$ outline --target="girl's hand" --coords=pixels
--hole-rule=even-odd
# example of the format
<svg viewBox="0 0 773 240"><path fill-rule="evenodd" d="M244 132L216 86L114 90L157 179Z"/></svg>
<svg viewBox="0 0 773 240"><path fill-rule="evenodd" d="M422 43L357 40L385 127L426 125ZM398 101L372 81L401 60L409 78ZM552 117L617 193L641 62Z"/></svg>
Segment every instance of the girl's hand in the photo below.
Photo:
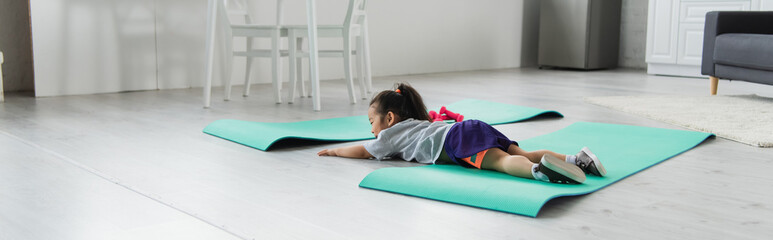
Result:
<svg viewBox="0 0 773 240"><path fill-rule="evenodd" d="M318 152L318 156L334 156L350 158L367 159L373 157L370 153L369 154L363 145L351 145L351 146L335 148L331 149L325 149Z"/></svg>
<svg viewBox="0 0 773 240"><path fill-rule="evenodd" d="M323 149L317 153L319 157L320 156L337 156L333 150L329 149Z"/></svg>

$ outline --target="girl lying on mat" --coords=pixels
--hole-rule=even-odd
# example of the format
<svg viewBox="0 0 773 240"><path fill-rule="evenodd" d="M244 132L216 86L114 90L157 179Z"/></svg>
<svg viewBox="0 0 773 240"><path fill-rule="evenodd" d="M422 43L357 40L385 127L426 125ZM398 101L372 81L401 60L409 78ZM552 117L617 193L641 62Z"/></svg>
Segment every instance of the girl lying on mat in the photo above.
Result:
<svg viewBox="0 0 773 240"><path fill-rule="evenodd" d="M599 160L587 147L582 149L576 155L565 155L546 150L526 151L520 148L517 142L511 140L488 124L477 120L470 120L449 124L442 121L430 122L426 107L419 93L409 84L397 84L396 90L385 90L376 95L370 103L368 115L376 139L362 144L319 151L318 156L335 156L366 159L370 158L383 159L389 157L398 157L409 161L414 160L420 163L434 163L438 161L452 162L465 167L498 171L514 176L558 183L581 183L586 179L585 173L603 176L607 173Z"/></svg>

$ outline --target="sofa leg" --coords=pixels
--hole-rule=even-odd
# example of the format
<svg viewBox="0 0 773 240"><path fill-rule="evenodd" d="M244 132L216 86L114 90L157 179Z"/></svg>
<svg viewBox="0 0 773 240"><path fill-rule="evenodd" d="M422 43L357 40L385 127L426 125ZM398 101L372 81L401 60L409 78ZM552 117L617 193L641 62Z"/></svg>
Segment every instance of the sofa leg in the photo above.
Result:
<svg viewBox="0 0 773 240"><path fill-rule="evenodd" d="M710 86L711 95L715 95L717 94L718 80L720 79L716 78L718 77L710 76L711 88Z"/></svg>

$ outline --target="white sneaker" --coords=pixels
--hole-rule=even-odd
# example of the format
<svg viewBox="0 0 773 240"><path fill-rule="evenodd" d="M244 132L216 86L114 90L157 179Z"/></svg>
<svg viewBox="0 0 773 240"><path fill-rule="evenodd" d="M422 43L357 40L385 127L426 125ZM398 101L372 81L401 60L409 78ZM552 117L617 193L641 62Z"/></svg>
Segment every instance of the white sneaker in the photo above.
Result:
<svg viewBox="0 0 773 240"><path fill-rule="evenodd" d="M577 184L581 183L585 181L586 177L582 170L578 166L568 163L561 159L555 157L549 154L544 154L536 170L537 171L547 176L550 182L559 183L572 183Z"/></svg>
<svg viewBox="0 0 773 240"><path fill-rule="evenodd" d="M595 154L593 154L587 147L583 147L580 152L575 155L576 159L575 161L577 166L585 172L599 176L603 176L607 174L605 169Z"/></svg>

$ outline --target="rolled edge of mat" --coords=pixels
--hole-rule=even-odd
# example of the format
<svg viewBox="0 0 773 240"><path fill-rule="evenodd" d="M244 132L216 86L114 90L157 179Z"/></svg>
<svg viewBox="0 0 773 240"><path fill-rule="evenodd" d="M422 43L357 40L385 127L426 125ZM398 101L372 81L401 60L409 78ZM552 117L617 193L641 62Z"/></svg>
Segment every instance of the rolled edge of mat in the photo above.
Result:
<svg viewBox="0 0 773 240"><path fill-rule="evenodd" d="M253 148L263 151L268 151L274 144L290 140L312 141L327 142L352 141L371 139L366 137L357 137L338 139L326 139L314 137L308 137L289 134L269 134L260 140L242 135L244 128L236 128L232 127L232 124L248 124L259 129L264 128L270 128L274 126L268 125L252 124L256 122L231 119L221 119L208 124L202 131L203 133ZM288 124L286 123L268 123L271 124ZM257 131L259 130L252 129L248 131Z"/></svg>
<svg viewBox="0 0 773 240"><path fill-rule="evenodd" d="M524 121L533 120L536 118L546 118L555 117L562 118L565 116L564 115L557 111L553 110L544 110L544 111L533 115L529 117L525 117L521 119L515 121L502 123L500 124L511 123L520 122Z"/></svg>

